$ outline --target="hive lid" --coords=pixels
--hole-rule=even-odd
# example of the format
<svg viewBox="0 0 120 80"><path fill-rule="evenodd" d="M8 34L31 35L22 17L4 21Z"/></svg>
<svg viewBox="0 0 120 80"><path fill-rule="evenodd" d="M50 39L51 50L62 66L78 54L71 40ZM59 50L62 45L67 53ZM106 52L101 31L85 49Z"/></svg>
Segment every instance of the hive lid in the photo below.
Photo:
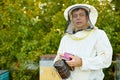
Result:
<svg viewBox="0 0 120 80"><path fill-rule="evenodd" d="M54 59L56 56L56 54L48 54L40 56L40 60L54 60Z"/></svg>

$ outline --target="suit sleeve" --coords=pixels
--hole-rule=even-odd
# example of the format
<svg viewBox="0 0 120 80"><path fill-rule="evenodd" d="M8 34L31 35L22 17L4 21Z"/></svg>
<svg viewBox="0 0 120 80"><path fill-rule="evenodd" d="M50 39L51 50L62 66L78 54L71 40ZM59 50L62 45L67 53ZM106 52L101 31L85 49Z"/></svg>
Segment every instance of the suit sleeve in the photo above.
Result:
<svg viewBox="0 0 120 80"><path fill-rule="evenodd" d="M95 57L91 58L82 57L82 64L81 69L84 70L96 70L109 67L112 61L112 51L113 53L111 45L107 36L105 32L104 31L100 31L98 34L97 41L95 45L96 53L97 55Z"/></svg>

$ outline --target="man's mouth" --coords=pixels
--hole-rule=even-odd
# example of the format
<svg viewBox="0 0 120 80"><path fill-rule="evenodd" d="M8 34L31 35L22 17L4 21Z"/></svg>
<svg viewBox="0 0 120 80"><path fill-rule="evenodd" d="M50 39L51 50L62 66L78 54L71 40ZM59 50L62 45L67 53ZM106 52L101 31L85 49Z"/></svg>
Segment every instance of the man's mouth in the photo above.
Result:
<svg viewBox="0 0 120 80"><path fill-rule="evenodd" d="M76 24L81 24L83 22L76 22Z"/></svg>

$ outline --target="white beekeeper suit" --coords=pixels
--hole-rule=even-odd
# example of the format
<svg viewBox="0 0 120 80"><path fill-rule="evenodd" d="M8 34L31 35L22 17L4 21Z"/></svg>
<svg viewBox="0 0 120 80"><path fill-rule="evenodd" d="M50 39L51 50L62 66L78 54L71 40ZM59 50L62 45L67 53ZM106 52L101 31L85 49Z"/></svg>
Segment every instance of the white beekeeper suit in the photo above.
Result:
<svg viewBox="0 0 120 80"><path fill-rule="evenodd" d="M110 66L112 59L112 48L108 38L106 34L103 30L101 30L96 27L95 26L96 20L97 22L98 13L96 9L93 6L85 4L76 4L67 8L64 13L64 16L67 21L69 21L71 20L70 15L69 17L70 12L76 8L83 8L88 11L89 15L89 19L90 29L88 29L76 32L77 33L72 34L73 29L69 24L66 30L66 33L61 40L60 44L55 61L59 59L59 54L66 52L70 53L81 58L82 58L82 66L80 67L75 67L75 70L73 71L71 71L71 75L68 80L103 80L104 76L104 74L102 70L104 68L106 68Z"/></svg>

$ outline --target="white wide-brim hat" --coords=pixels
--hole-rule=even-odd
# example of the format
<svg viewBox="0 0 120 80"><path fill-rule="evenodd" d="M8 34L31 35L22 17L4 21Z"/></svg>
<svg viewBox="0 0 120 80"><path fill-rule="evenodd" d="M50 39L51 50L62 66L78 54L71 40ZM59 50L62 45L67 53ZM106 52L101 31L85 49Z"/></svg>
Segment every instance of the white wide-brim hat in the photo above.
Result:
<svg viewBox="0 0 120 80"><path fill-rule="evenodd" d="M97 9L96 11L95 7L92 6L87 4L74 4L76 5L69 6L64 12L64 16L67 22L68 20L69 22L69 18L70 14L69 16L70 12L73 12L71 11L77 8L82 8L86 10L87 12L88 10L89 15L89 19L90 27L93 28L94 27L97 20L98 14Z"/></svg>

